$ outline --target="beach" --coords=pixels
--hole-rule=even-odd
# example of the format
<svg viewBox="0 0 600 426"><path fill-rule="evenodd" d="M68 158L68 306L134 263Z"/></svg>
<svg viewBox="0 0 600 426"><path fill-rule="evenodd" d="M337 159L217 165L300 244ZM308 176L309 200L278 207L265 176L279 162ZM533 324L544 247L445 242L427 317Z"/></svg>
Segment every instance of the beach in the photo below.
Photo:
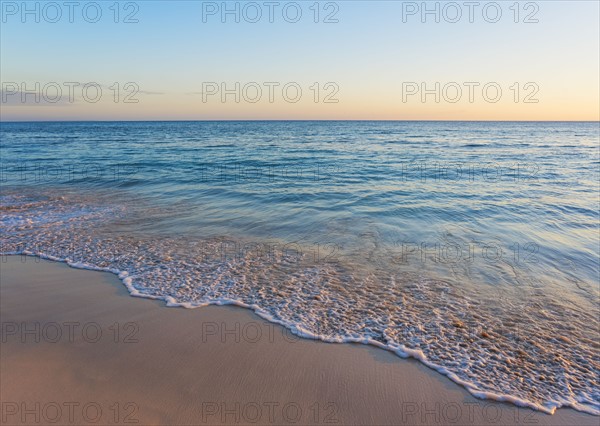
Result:
<svg viewBox="0 0 600 426"><path fill-rule="evenodd" d="M299 338L277 325L270 324L246 309L236 307L212 306L195 309L169 308L161 301L132 297L114 274L69 268L66 264L20 256L4 256L0 265L2 334L0 380L3 424L177 424L181 425L204 424L479 424L597 425L598 417L563 408L550 415L505 403L477 399L452 381L412 359L402 359L388 351L360 344L335 344Z"/></svg>
<svg viewBox="0 0 600 426"><path fill-rule="evenodd" d="M7 425L600 425L600 1L490 2L333 1L319 2L160 1L120 2L1 2L0 43L0 426Z"/></svg>

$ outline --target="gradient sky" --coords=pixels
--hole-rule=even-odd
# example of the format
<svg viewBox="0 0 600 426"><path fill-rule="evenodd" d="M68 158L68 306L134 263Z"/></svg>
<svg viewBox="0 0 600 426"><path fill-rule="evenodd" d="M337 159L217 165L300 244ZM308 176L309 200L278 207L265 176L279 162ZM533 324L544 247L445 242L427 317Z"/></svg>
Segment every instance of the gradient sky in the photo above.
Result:
<svg viewBox="0 0 600 426"><path fill-rule="evenodd" d="M431 14L423 24L420 13L403 19L403 10L409 2L381 1L338 1L337 23L314 23L313 1L298 2L303 14L298 23L288 23L282 15L283 0L275 10L274 23L268 22L268 8L259 0L263 15L259 23L235 22L233 15L223 24L219 13L204 20L202 11L208 1L152 1L120 2L120 22L133 8L125 3L137 3L136 23L114 22L113 1L100 1L102 16L96 24L84 21L80 7L75 9L74 22L70 24L67 7L61 7L63 15L58 23L35 22L35 15L8 14L15 5L21 10L21 2L1 1L3 13L0 32L0 74L2 86L1 120L6 121L31 120L200 120L223 119L370 119L399 120L600 120L599 2L593 1L537 1L536 23L514 23L513 1L499 2L503 15L496 24L485 21L482 10L485 0L475 10L473 23L469 23L468 8L459 0L463 15L458 23L448 23L441 14L439 24ZM262 99L255 104L229 95L223 103L219 95L202 97L205 82L227 83L228 87L255 82L263 87ZM426 83L429 88L454 82L463 87L462 97L454 104L429 94L424 103L418 93L403 100L403 83ZM62 98L57 103L36 102L31 94L23 102L19 93L13 95L14 83L34 90L36 81L42 86L54 82L63 88ZM85 102L79 86L71 103L64 82L97 83L104 89L98 103ZM138 103L115 102L110 86L117 82L122 86L131 81L139 87ZM297 104L284 100L281 87L290 81L299 84L303 94ZM499 101L494 103L484 100L482 86L493 82L503 90ZM324 103L322 98L336 86L324 84L333 83L340 89L334 97L338 103ZM271 104L265 82L279 82ZM519 21L535 9L521 1ZM320 1L320 22L334 8ZM480 83L469 103L466 82ZM320 102L315 102L312 87L318 81L320 88ZM537 86L536 103L522 102ZM513 83L520 85L519 102L514 101ZM447 9L449 19L454 18L454 10ZM55 12L47 8L50 19ZM452 88L446 95L456 96Z"/></svg>

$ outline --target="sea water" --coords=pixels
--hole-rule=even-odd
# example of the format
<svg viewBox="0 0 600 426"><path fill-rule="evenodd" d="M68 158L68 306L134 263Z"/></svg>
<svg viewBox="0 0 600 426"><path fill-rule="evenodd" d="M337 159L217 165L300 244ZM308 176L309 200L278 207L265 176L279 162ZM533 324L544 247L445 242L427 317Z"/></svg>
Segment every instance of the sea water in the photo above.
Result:
<svg viewBox="0 0 600 426"><path fill-rule="evenodd" d="M0 252L39 255L75 266L116 272L133 295L163 299L171 306L198 307L210 304L238 304L301 335L333 342L362 342L386 348L404 357L412 356L466 387L475 396L509 401L551 413L561 405L600 415L599 311L600 307L599 272L600 131L598 123L528 122L278 122L94 122L0 123Z"/></svg>

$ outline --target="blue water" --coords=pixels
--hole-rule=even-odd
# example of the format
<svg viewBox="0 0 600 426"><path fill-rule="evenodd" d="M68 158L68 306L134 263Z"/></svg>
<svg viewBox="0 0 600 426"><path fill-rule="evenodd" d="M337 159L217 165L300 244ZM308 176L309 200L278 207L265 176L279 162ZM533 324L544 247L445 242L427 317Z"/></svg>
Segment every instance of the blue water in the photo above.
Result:
<svg viewBox="0 0 600 426"><path fill-rule="evenodd" d="M77 123L0 123L2 253L42 254L84 267L105 268L119 273L132 293L165 299L171 304L193 307L211 303L234 303L251 308L264 317L285 325L297 333L330 341L361 341L388 348L403 356L413 356L467 387L475 395L506 400L550 412L563 405L598 414L600 409L598 336L600 305L599 275L600 125L596 123L370 122L86 122Z"/></svg>

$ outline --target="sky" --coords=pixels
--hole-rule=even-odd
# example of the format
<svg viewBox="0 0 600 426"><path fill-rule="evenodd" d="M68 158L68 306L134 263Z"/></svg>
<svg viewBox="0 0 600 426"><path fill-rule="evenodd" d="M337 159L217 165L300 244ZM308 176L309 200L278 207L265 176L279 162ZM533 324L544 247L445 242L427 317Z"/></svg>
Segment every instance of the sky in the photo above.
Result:
<svg viewBox="0 0 600 426"><path fill-rule="evenodd" d="M0 41L1 121L76 120L525 120L600 120L600 11L598 1L501 1L497 2L307 1L208 2L200 1L77 1L70 4L61 0L54 2L1 1Z"/></svg>

